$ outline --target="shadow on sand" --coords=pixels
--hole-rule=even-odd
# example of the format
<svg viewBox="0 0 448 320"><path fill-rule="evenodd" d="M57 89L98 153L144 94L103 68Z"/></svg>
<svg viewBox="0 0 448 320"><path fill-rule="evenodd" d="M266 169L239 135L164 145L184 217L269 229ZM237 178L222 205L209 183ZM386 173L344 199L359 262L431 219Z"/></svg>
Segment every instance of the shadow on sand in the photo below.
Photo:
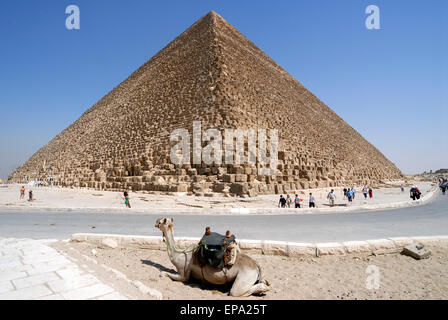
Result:
<svg viewBox="0 0 448 320"><path fill-rule="evenodd" d="M344 203L340 204L336 204L332 207L346 207L348 206L347 203ZM322 204L322 205L327 207L331 207L330 204Z"/></svg>
<svg viewBox="0 0 448 320"><path fill-rule="evenodd" d="M214 293L222 295L228 295L229 292L233 283L226 284L222 285L216 285L205 282L201 280L190 277L190 279L184 284L190 287L195 288L199 288L203 290L210 290L214 291ZM141 259L142 264L148 265L156 268L160 270L160 271L164 271L173 274L178 274L174 269L170 269L160 264L150 260L145 260Z"/></svg>

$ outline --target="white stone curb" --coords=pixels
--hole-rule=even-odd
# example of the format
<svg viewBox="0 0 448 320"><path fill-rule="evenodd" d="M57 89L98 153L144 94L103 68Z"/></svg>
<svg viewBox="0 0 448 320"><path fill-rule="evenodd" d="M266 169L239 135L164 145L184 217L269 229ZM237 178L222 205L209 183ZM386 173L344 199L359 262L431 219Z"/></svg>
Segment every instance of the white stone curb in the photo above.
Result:
<svg viewBox="0 0 448 320"><path fill-rule="evenodd" d="M125 281L129 283L138 288L141 293L151 296L157 299L158 300L162 300L163 296L161 292L155 289L149 288L139 281L133 281L129 279L126 275L121 272L106 265L102 264L100 264L101 267L107 271L114 273L116 277ZM79 251L74 248L70 247L70 249L76 252L80 255L85 259L94 263L98 265L98 263L96 259L90 257L83 254ZM108 239L110 239L109 236Z"/></svg>
<svg viewBox="0 0 448 320"><path fill-rule="evenodd" d="M259 240L251 240L239 239L238 243L242 251L268 255L273 255L294 257L309 256L317 257L327 255L343 255L357 253L368 253L377 255L384 254L398 253L402 251L403 247L413 243L420 243L424 245L436 245L444 243L448 243L448 236L429 236L427 237L396 237L385 239L377 239L362 241L333 242L319 243L303 243L279 241ZM95 234L79 233L72 235L71 241L86 242L102 246L102 240L107 239L115 240L120 247L135 247L158 250L165 250L166 246L161 236L139 236L129 235ZM174 238L179 248L183 249L191 245L199 242L200 238L184 237Z"/></svg>

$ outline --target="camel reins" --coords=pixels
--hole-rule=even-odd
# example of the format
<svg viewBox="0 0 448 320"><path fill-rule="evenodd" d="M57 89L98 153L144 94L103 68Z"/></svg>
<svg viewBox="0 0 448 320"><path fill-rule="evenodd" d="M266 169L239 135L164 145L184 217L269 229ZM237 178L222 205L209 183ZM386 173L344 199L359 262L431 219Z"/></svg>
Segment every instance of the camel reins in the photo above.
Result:
<svg viewBox="0 0 448 320"><path fill-rule="evenodd" d="M172 246L165 240L166 241L164 241L168 248L177 253L184 253L184 254L193 252L199 247L205 245L202 243L194 245L194 247L192 249L188 250L191 246L190 246L183 250L178 249Z"/></svg>

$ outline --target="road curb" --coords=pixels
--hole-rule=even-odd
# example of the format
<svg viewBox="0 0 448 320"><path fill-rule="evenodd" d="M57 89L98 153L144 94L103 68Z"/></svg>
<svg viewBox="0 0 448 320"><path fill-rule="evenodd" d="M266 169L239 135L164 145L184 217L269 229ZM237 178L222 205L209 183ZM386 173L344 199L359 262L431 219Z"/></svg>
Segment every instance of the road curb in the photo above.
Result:
<svg viewBox="0 0 448 320"><path fill-rule="evenodd" d="M266 240L253 240L239 239L238 243L242 251L250 253L294 257L300 257L307 256L318 257L328 255L343 255L359 253L368 253L376 255L398 253L402 251L403 247L413 243L419 243L425 245L438 245L444 243L448 243L448 236L428 236L426 237L395 237L384 239L374 239L362 241L331 242L317 243L304 243ZM110 239L115 241L119 247L134 247L157 250L166 250L166 245L161 236L113 235L115 234L98 234L78 233L72 235L71 241L93 243L91 244L102 245L102 241L106 239ZM179 237L175 238L177 245L181 250L199 242L200 238L188 237Z"/></svg>

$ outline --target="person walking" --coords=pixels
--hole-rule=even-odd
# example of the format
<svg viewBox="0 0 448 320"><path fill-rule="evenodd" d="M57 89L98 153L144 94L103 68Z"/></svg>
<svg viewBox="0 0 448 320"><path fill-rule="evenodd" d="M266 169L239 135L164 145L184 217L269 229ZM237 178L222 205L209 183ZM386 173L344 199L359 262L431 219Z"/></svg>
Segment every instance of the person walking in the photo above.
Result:
<svg viewBox="0 0 448 320"><path fill-rule="evenodd" d="M347 192L347 198L349 203L352 203L353 197L354 196L353 189L349 189Z"/></svg>
<svg viewBox="0 0 448 320"><path fill-rule="evenodd" d="M369 192L369 198L372 198L373 196L373 192L372 188L369 188L368 194Z"/></svg>
<svg viewBox="0 0 448 320"><path fill-rule="evenodd" d="M286 204L289 209L291 206L292 200L290 196L289 197L289 193L288 195L287 193Z"/></svg>
<svg viewBox="0 0 448 320"><path fill-rule="evenodd" d="M328 201L329 199L330 207L334 207L335 203L335 199L336 197L334 193L334 189L330 189L332 190L328 193L327 197Z"/></svg>
<svg viewBox="0 0 448 320"><path fill-rule="evenodd" d="M302 200L298 195L297 193L295 196L294 204L295 202L295 208L300 208L300 206L301 208L300 203Z"/></svg>
<svg viewBox="0 0 448 320"><path fill-rule="evenodd" d="M30 202L34 200L33 197L33 192L31 189L29 192L29 197L28 201L30 201Z"/></svg>
<svg viewBox="0 0 448 320"><path fill-rule="evenodd" d="M125 196L125 204L127 208L131 208L130 201L129 200L129 196Z"/></svg>
<svg viewBox="0 0 448 320"><path fill-rule="evenodd" d="M440 185L440 189L441 189L443 196L444 194L445 196L446 190L448 187L448 183L447 179L444 179Z"/></svg>
<svg viewBox="0 0 448 320"><path fill-rule="evenodd" d="M348 192L347 188L344 188L343 191L344 195L343 197L344 201L347 196L347 190Z"/></svg>
<svg viewBox="0 0 448 320"><path fill-rule="evenodd" d="M402 182L401 187L401 192L404 192L404 185Z"/></svg>
<svg viewBox="0 0 448 320"><path fill-rule="evenodd" d="M416 187L414 186L412 186L410 190L410 199L411 197L414 202L416 199L416 193L415 191Z"/></svg>
<svg viewBox="0 0 448 320"><path fill-rule="evenodd" d="M315 208L315 199L312 193L310 193L309 196L309 208Z"/></svg>
<svg viewBox="0 0 448 320"><path fill-rule="evenodd" d="M356 191L354 187L351 188L352 195L352 199L355 199L355 195Z"/></svg>
<svg viewBox="0 0 448 320"><path fill-rule="evenodd" d="M364 185L363 189L362 189L364 197L365 197L366 200L367 198L367 194L369 189L367 185Z"/></svg>
<svg viewBox="0 0 448 320"><path fill-rule="evenodd" d="M286 204L286 199L282 196L284 195L280 195L279 204L278 202L278 207L280 207L285 208Z"/></svg>
<svg viewBox="0 0 448 320"><path fill-rule="evenodd" d="M25 195L25 188L23 185L20 189L20 199L24 199Z"/></svg>

